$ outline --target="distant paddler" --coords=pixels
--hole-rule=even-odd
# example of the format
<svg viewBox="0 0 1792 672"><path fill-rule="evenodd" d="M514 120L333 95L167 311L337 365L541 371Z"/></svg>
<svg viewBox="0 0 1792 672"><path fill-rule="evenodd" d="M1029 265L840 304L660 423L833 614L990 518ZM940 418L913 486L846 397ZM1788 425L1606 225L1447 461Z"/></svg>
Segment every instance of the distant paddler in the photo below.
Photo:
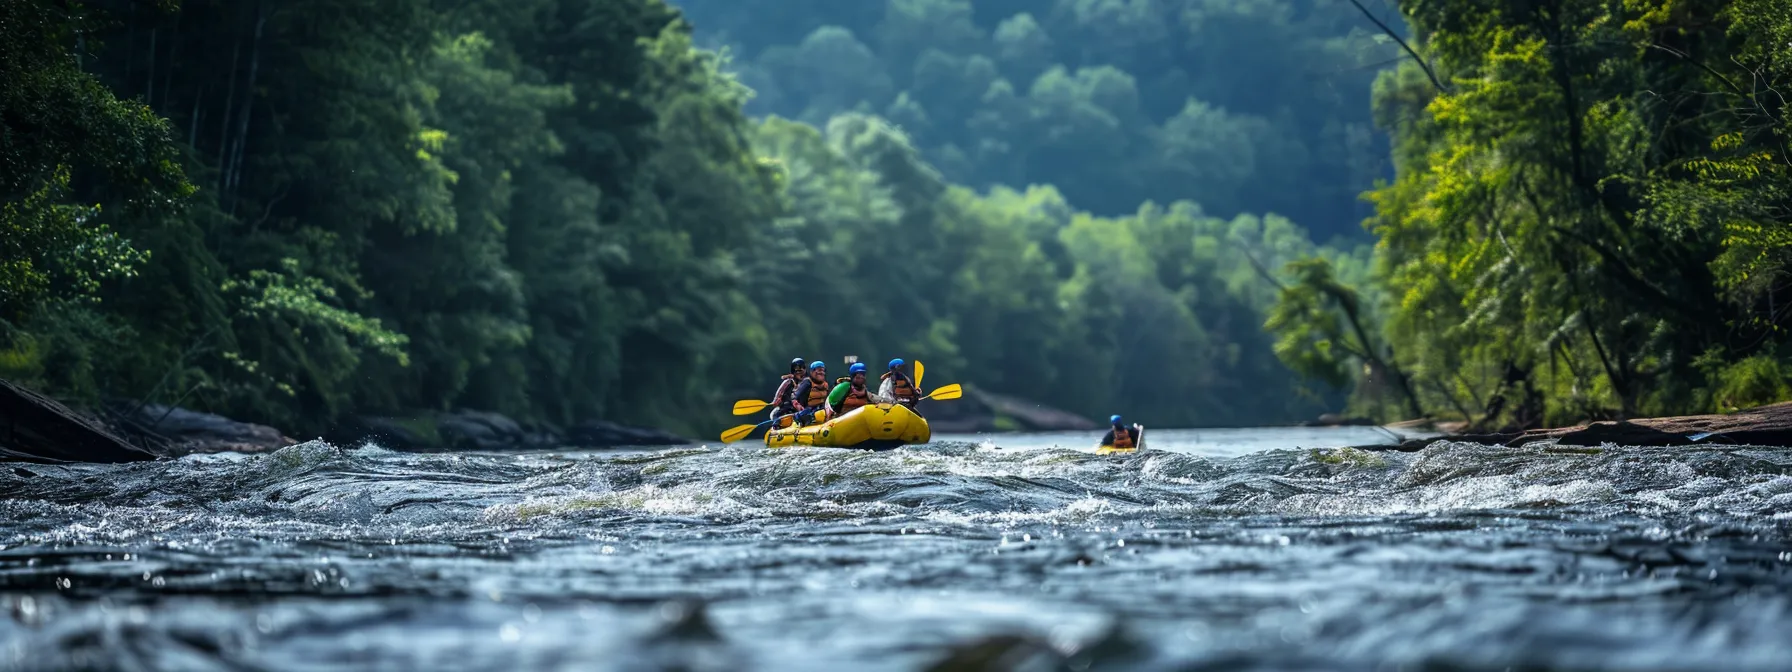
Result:
<svg viewBox="0 0 1792 672"><path fill-rule="evenodd" d="M1097 448L1097 454L1127 453L1134 452L1142 445L1143 427L1135 423L1129 427L1124 425L1121 416L1116 414L1110 417L1111 428L1102 438Z"/></svg>

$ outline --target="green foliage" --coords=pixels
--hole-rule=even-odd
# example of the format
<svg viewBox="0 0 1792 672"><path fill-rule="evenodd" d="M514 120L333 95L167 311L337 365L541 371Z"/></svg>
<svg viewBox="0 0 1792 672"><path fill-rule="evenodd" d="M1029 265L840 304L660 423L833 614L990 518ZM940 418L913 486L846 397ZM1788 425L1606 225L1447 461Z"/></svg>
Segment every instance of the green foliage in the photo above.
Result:
<svg viewBox="0 0 1792 672"><path fill-rule="evenodd" d="M332 305L337 296L335 290L316 277L303 275L296 259L284 259L280 272L252 270L245 281L228 281L223 288L226 292L242 292L241 306L244 314L255 319L281 319L296 324L298 329L313 328L334 332L355 339L368 348L393 358L403 365L409 364L404 348L408 342L408 337L383 328L378 319L371 319Z"/></svg>
<svg viewBox="0 0 1792 672"><path fill-rule="evenodd" d="M1354 292L1337 284L1331 277L1330 267L1322 258L1290 262L1289 268L1299 277L1298 283L1285 289L1270 313L1265 328L1278 337L1274 348L1276 355L1296 373L1321 381L1335 388L1342 388L1352 381L1352 364L1367 358L1370 353L1347 332L1342 312L1332 307L1334 303L1355 302Z"/></svg>
<svg viewBox="0 0 1792 672"><path fill-rule="evenodd" d="M1657 0L1617 3L1406 0L1400 7L1417 29L1421 52L1451 84L1440 94L1410 61L1377 80L1375 119L1393 135L1396 178L1367 195L1378 211L1368 226L1378 237L1376 281L1386 292L1383 333L1395 355L1389 365L1407 373L1425 411L1487 425L1557 423L1587 418L1683 412L1769 402L1789 396L1771 353L1786 339L1788 312L1778 306L1788 283L1787 119L1774 91L1792 80L1792 4L1778 0L1734 4ZM1334 383L1345 364L1335 357L1335 316L1293 301L1271 326L1283 331L1290 363Z"/></svg>
<svg viewBox="0 0 1792 672"><path fill-rule="evenodd" d="M906 134L873 117L845 114L830 121L826 131L774 117L761 123L755 143L781 167L785 212L746 252L750 289L778 353L853 353L875 362L894 354L929 362L930 370L951 371L952 380L1046 401L1094 416L1122 408L1172 424L1223 424L1279 421L1317 412L1326 400L1296 399L1293 378L1276 360L1258 326L1275 293L1250 260L1278 265L1317 251L1304 232L1282 217L1215 219L1190 202L1143 206L1131 217L1105 218L1077 210L1053 187L979 192L947 185L919 156Z"/></svg>
<svg viewBox="0 0 1792 672"><path fill-rule="evenodd" d="M309 433L354 414L407 415L469 406L562 425L597 417L707 435L731 399L761 395L789 356L925 360L941 382L967 382L1100 416L1119 410L1167 425L1278 422L1336 408L1350 387L1358 411L1519 422L1748 404L1783 396L1787 267L1787 120L1776 93L1792 65L1785 0L1565 2L1558 13L1525 2L1407 0L1418 48L1451 83L1443 94L1412 64L1376 74L1375 64L1402 53L1345 4L1307 0L989 0L685 0L705 42L729 45L738 62L693 46L693 30L665 0L255 0L190 2L105 17L62 4L8 3L0 18L0 321L0 368L63 394L170 400ZM1377 245L1316 245L1301 225L1340 235L1371 206ZM1358 204L1356 196L1385 166L1372 121L1391 132L1394 175Z"/></svg>
<svg viewBox="0 0 1792 672"><path fill-rule="evenodd" d="M41 385L44 371L43 357L36 338L27 336L16 340L9 348L0 351L0 378L18 381L33 385Z"/></svg>
<svg viewBox="0 0 1792 672"><path fill-rule="evenodd" d="M49 300L17 329L0 334L0 367L0 377L61 392L66 397L84 402L97 402L109 394L108 384L114 372L106 366L111 353L130 350L136 345L136 331L91 301L69 298Z"/></svg>
<svg viewBox="0 0 1792 672"><path fill-rule="evenodd" d="M69 48L96 23L80 5L51 7L42 3L10 2L0 7L0 132L0 256L0 320L23 320L45 300L60 297L93 298L101 279L129 276L146 258L113 229L124 218L166 214L172 201L191 191L177 163L167 126L142 104L121 101L79 66L79 55ZM102 198L117 208L102 208Z"/></svg>
<svg viewBox="0 0 1792 672"><path fill-rule="evenodd" d="M1792 368L1774 356L1764 354L1750 357L1723 366L1712 374L1714 389L1712 395L1716 411L1729 412L1792 398Z"/></svg>
<svg viewBox="0 0 1792 672"><path fill-rule="evenodd" d="M99 281L106 278L129 277L148 255L133 248L99 220L99 206L67 204L69 177L66 167L58 166L48 182L36 191L25 195L20 200L0 205L0 228L5 242L0 243L0 306L1 314L20 315L52 291L52 283L73 296L90 297L99 289Z"/></svg>
<svg viewBox="0 0 1792 672"><path fill-rule="evenodd" d="M1361 188L1386 172L1385 146L1371 124L1368 93L1377 66L1403 53L1368 27L1349 4L1319 0L976 0L801 0L678 0L708 42L729 46L744 82L758 93L747 109L755 115L777 115L821 126L842 113L877 113L903 128L920 154L948 180L977 188L1055 184L1070 201L1106 217L1128 214L1144 201L1192 200L1218 216L1274 210L1326 235L1361 235L1354 226L1367 211L1356 197Z"/></svg>
<svg viewBox="0 0 1792 672"><path fill-rule="evenodd" d="M564 423L599 416L685 428L692 408L723 393L705 382L719 353L756 354L730 345L749 323L733 255L749 232L768 224L776 197L773 170L753 157L740 111L746 92L718 71L719 58L693 48L676 12L658 0L434 3L423 0L300 0L291 2L182 3L105 16L65 16L23 3L8 4L5 79L6 160L32 169L3 176L8 236L0 243L9 311L46 289L96 293L112 300L98 318L135 329L134 345L76 352L85 383L45 381L58 392L76 394L78 388L185 402L302 431L322 430L345 414L478 407ZM80 340L42 316L17 321L6 342L20 372L64 370L39 361ZM100 224L108 224L150 256L146 264ZM73 200L58 190L63 169L73 171ZM150 208L188 196L184 210ZM199 191L179 181L183 160Z"/></svg>

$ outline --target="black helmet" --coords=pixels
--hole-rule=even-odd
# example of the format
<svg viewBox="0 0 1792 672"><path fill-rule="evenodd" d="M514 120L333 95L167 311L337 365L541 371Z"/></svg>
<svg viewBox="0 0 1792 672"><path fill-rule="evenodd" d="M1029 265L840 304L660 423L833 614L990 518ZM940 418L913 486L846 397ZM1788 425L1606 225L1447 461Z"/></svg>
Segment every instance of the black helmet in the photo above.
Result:
<svg viewBox="0 0 1792 672"><path fill-rule="evenodd" d="M790 363L790 367L792 371L797 372L803 371L806 363L802 357L796 357Z"/></svg>

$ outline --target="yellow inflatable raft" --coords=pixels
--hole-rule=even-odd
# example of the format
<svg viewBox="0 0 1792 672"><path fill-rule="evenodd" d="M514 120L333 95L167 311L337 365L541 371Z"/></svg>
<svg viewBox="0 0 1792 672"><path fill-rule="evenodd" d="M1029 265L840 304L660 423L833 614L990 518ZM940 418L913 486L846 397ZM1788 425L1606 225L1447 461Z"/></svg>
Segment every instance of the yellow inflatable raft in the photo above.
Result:
<svg viewBox="0 0 1792 672"><path fill-rule="evenodd" d="M1125 454L1135 453L1143 447L1145 436L1145 431L1142 425L1135 424L1132 426L1138 430L1138 439L1133 447L1129 448L1116 448L1110 444L1101 444L1097 446L1096 453L1100 455Z"/></svg>
<svg viewBox="0 0 1792 672"><path fill-rule="evenodd" d="M906 407L894 403L865 406L818 424L801 427L773 429L765 433L764 440L768 447L777 448L811 446L886 450L909 444L927 443L932 437L927 421Z"/></svg>

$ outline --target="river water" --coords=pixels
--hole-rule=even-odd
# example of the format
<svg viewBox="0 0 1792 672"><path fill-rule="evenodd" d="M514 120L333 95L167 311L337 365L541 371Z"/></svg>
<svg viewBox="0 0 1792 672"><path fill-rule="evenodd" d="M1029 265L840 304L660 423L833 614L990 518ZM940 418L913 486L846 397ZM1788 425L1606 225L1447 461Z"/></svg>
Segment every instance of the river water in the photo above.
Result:
<svg viewBox="0 0 1792 672"><path fill-rule="evenodd" d="M1416 454L1314 450L1388 439L1372 429L1149 430L1146 451L1130 456L1093 456L1094 434L955 437L879 454L823 449L770 451L748 443L657 451L423 455L310 443L259 456L198 456L150 464L76 466L0 465L0 669L1007 670L1792 670L1792 450L1744 448L1498 447L1442 442Z"/></svg>

